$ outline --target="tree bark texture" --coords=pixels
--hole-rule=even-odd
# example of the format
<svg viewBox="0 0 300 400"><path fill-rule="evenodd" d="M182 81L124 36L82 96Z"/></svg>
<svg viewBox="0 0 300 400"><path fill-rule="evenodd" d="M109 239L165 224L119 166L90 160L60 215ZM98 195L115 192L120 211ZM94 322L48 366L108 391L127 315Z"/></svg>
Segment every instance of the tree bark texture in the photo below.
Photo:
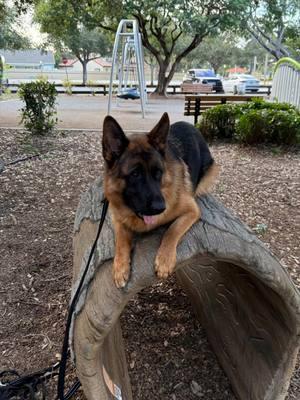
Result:
<svg viewBox="0 0 300 400"><path fill-rule="evenodd" d="M88 61L84 60L82 64L83 70L83 85L86 86L87 80L87 65Z"/></svg>
<svg viewBox="0 0 300 400"><path fill-rule="evenodd" d="M286 271L253 232L213 197L208 194L197 201L202 212L201 220L192 227L178 246L176 272L178 280L190 298L196 314L205 328L209 339L221 364L229 378L238 398L244 400L284 400L299 347L300 319L300 295ZM88 400L132 400L132 396L119 320L120 315L128 302L138 291L157 282L154 270L154 259L165 227L137 238L132 258L132 269L129 282L125 290L117 290L112 279L112 259L114 252L114 236L110 218L107 217L92 263L92 268L88 276L78 306L74 324L72 342L77 372ZM99 178L82 197L76 214L74 240L74 272L73 293L84 267L96 233L101 211L102 187Z"/></svg>

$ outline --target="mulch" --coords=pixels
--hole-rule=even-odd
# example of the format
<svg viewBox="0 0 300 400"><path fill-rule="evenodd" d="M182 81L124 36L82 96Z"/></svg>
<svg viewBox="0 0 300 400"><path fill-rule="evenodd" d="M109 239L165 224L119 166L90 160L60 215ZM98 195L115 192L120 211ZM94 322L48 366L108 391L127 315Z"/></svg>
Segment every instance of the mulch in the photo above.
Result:
<svg viewBox="0 0 300 400"><path fill-rule="evenodd" d="M101 172L103 164L101 155L100 136L99 132L60 132L56 136L31 140L21 130L0 130L0 236L1 240L0 297L0 370L10 368L26 373L43 368L59 359L72 278L72 238L74 217L80 195ZM208 400L235 400L229 381L219 365L206 337L204 330L195 318L187 296L177 285L174 278L167 280L139 293L129 304L121 319L131 380L135 399L186 400L201 398ZM211 146L214 156L223 169L214 194L253 229L279 259L290 274L296 285L300 287L300 250L299 233L300 181L299 152L294 149L241 147L234 144L216 143ZM290 386L288 400L299 399L300 387L299 361ZM54 397L54 392L50 390L49 399ZM70 379L75 376L71 370Z"/></svg>

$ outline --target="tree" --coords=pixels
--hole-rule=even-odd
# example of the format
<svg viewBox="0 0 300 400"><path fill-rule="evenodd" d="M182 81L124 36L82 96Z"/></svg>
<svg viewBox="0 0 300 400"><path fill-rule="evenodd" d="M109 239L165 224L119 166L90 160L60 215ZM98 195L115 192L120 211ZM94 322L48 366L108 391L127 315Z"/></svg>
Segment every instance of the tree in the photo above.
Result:
<svg viewBox="0 0 300 400"><path fill-rule="evenodd" d="M140 2L133 0L128 0L124 2L124 9L127 15L131 15L138 20L140 28L143 44L155 57L159 66L158 79L158 83L155 92L160 95L165 95L167 87L173 77L177 67L184 58L201 43L204 38L210 34L230 26L234 27L239 19L239 15L243 13L248 3L247 1L237 0L223 0L219 1L211 0L196 0L192 1L170 0L155 2L145 0ZM184 34L188 34L191 38L190 42L181 50L177 52L177 45Z"/></svg>
<svg viewBox="0 0 300 400"><path fill-rule="evenodd" d="M261 0L261 7L254 9L250 9L249 17L243 26L244 28L245 25L248 31L262 47L278 60L280 58L286 56L290 56L291 52L289 48L286 45L285 40L286 30L298 27L300 22L300 11L299 0Z"/></svg>
<svg viewBox="0 0 300 400"><path fill-rule="evenodd" d="M10 2L6 0L0 0L0 22L4 21L6 15L12 7L16 11L16 15L19 15L26 12L34 4L35 0L15 0L11 2Z"/></svg>
<svg viewBox="0 0 300 400"><path fill-rule="evenodd" d="M71 51L78 59L82 65L83 71L83 84L85 85L87 81L87 64L92 60L107 54L111 51L108 38L96 28L90 28L84 14L77 13L77 9L72 3L67 0L40 0L35 10L35 19L41 26L41 30L49 34L49 40L60 53Z"/></svg>
<svg viewBox="0 0 300 400"><path fill-rule="evenodd" d="M14 50L22 48L30 47L30 41L25 37L19 34L15 29L13 25L17 20L17 14L15 8L9 8L6 6L1 7L1 2L0 5L0 10L2 10L3 14L1 14L0 33L0 49L7 49Z"/></svg>
<svg viewBox="0 0 300 400"><path fill-rule="evenodd" d="M285 42L286 46L290 49L292 57L300 61L300 27L298 26L294 26L286 29L285 38Z"/></svg>
<svg viewBox="0 0 300 400"><path fill-rule="evenodd" d="M28 39L21 35L14 29L13 24L16 21L17 17L15 9L9 7L4 3L0 0L0 49L6 50L7 49L14 50L22 48L30 47L30 43ZM4 76L5 60L0 55L0 92L2 92L3 76Z"/></svg>
<svg viewBox="0 0 300 400"><path fill-rule="evenodd" d="M160 95L165 95L167 87L173 76L180 62L201 43L204 38L210 34L226 28L237 26L250 1L242 0L162 0L154 2L150 0L115 0L116 4L112 6L110 2L103 0L83 0L77 4L94 26L99 26L105 29L115 30L113 23L122 18L136 18L139 23L143 46L156 58L159 67L158 82L155 92ZM191 37L190 41L185 47L180 49L179 43L185 34Z"/></svg>
<svg viewBox="0 0 300 400"><path fill-rule="evenodd" d="M153 86L154 86L154 72L157 67L157 62L154 56L148 51L146 51L144 55L144 60L146 64L150 67L150 85Z"/></svg>
<svg viewBox="0 0 300 400"><path fill-rule="evenodd" d="M225 64L231 64L234 52L237 48L236 45L237 39L227 34L223 34L215 37L208 37L203 40L201 44L186 57L185 66L189 65L189 68L205 67L207 66L213 69L217 74Z"/></svg>
<svg viewBox="0 0 300 400"><path fill-rule="evenodd" d="M241 44L238 46L233 47L231 56L228 63L231 67L238 66L247 68L251 73L253 69L254 65L254 60L255 56L257 64L256 67L261 71L263 71L266 56L267 52L264 48L260 46L254 38L252 38L245 43Z"/></svg>

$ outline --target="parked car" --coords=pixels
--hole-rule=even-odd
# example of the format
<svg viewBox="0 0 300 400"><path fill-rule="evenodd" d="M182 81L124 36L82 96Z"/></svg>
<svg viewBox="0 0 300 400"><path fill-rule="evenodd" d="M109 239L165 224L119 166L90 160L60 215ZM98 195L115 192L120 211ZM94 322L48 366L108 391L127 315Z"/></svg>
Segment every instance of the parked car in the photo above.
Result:
<svg viewBox="0 0 300 400"><path fill-rule="evenodd" d="M251 75L243 74L234 74L229 77L224 79L222 83L224 88L225 92L229 92L238 93L238 88L242 85L246 86L245 87L245 91L256 92L258 92L260 84L260 82L258 79Z"/></svg>
<svg viewBox="0 0 300 400"><path fill-rule="evenodd" d="M205 69L190 69L187 73L183 80L183 83L199 83L212 85L212 89L218 93L222 93L224 92L221 79L217 77L213 70Z"/></svg>

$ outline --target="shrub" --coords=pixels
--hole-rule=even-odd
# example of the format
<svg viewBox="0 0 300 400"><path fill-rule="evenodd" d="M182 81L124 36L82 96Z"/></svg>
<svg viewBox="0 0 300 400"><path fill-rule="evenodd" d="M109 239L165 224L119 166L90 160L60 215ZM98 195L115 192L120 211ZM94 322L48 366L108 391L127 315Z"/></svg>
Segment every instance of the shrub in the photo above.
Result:
<svg viewBox="0 0 300 400"><path fill-rule="evenodd" d="M209 140L217 138L232 138L234 135L235 126L237 115L240 111L233 105L230 104L226 105L219 105L212 108L206 111L202 116L201 121L197 125L204 137Z"/></svg>
<svg viewBox="0 0 300 400"><path fill-rule="evenodd" d="M238 141L243 143L250 144L260 143L264 141L269 134L269 130L267 124L267 120L265 116L266 112L265 110L249 110L248 112L242 115L236 123L234 136Z"/></svg>
<svg viewBox="0 0 300 400"><path fill-rule="evenodd" d="M87 87L90 87L91 91L91 93L94 97L96 94L96 89L95 91L96 82L92 80L88 80L86 84Z"/></svg>
<svg viewBox="0 0 300 400"><path fill-rule="evenodd" d="M25 102L25 106L21 109L22 115L21 123L24 122L24 127L34 135L45 135L52 132L57 122L55 105L56 105L57 92L54 84L41 80L20 85L19 94L20 98Z"/></svg>
<svg viewBox="0 0 300 400"><path fill-rule="evenodd" d="M290 112L297 111L297 109L292 105L288 103L271 102L265 101L266 100L259 98L257 98L242 104L236 105L242 113L244 113L251 110L257 110L268 109L280 111L286 111Z"/></svg>
<svg viewBox="0 0 300 400"><path fill-rule="evenodd" d="M286 111L267 108L269 109L251 110L240 117L236 124L235 136L239 142L250 144L261 143L284 144L293 144L300 143L300 114L294 110Z"/></svg>
<svg viewBox="0 0 300 400"><path fill-rule="evenodd" d="M207 139L218 138L232 138L242 143L251 144L259 143L286 144L291 144L300 143L300 112L292 105L285 103L275 103L267 102L261 99L257 99L240 105L220 105L208 110L204 113L198 126L200 130Z"/></svg>
<svg viewBox="0 0 300 400"><path fill-rule="evenodd" d="M66 94L71 95L72 95L72 82L68 80L66 80L63 82L63 86L64 86L66 90L65 91Z"/></svg>

